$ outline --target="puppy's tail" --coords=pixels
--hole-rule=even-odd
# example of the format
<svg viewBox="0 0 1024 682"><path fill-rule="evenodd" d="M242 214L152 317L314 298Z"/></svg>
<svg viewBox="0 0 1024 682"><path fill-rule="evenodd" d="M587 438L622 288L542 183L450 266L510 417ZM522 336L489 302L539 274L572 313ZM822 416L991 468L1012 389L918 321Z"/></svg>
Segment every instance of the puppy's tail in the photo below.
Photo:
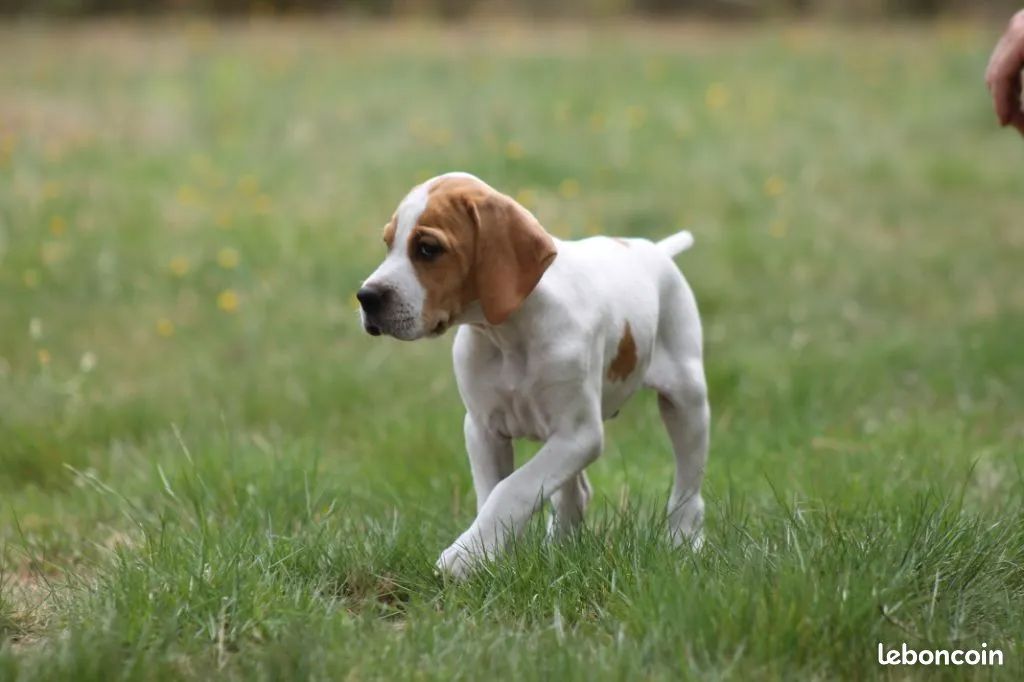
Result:
<svg viewBox="0 0 1024 682"><path fill-rule="evenodd" d="M690 248L694 243L694 238L690 231L681 231L657 242L657 246L667 255L671 258L674 257Z"/></svg>

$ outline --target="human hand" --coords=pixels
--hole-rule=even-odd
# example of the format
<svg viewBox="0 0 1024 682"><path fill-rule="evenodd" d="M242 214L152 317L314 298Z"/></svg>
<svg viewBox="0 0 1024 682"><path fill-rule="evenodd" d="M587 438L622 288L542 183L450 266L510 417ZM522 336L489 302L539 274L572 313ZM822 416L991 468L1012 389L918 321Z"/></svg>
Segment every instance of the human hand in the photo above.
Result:
<svg viewBox="0 0 1024 682"><path fill-rule="evenodd" d="M1024 68L1024 9L1012 18L1005 33L996 46L990 60L986 73L986 80L1000 124L1004 126L1012 125L1024 136L1024 106L1021 101L1022 91L1022 68Z"/></svg>

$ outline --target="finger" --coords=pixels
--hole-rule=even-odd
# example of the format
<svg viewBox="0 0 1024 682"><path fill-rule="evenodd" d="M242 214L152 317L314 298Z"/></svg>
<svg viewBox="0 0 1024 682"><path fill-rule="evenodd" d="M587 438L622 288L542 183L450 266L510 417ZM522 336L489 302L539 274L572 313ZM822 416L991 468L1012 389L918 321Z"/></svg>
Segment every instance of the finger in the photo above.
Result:
<svg viewBox="0 0 1024 682"><path fill-rule="evenodd" d="M1001 124L1005 126L1011 123L1015 114L1022 110L1021 95L1021 85L1022 77L1021 70L1024 63L1017 54L1013 54L999 69L992 84L992 95L997 115ZM1010 65L1007 70L1005 63Z"/></svg>
<svg viewBox="0 0 1024 682"><path fill-rule="evenodd" d="M1022 76L1019 76L1013 80L1010 90L1010 110L1007 122L1003 125L1009 125L1015 128L1024 135L1024 103L1021 99L1022 87L1024 87L1024 82L1022 82Z"/></svg>
<svg viewBox="0 0 1024 682"><path fill-rule="evenodd" d="M990 90L993 88L994 84L1002 75L1003 66L1006 61L1009 54L1006 37L1004 36L996 45L991 55L985 71L985 80Z"/></svg>
<svg viewBox="0 0 1024 682"><path fill-rule="evenodd" d="M1007 125L1011 122L1014 111L1019 110L1019 85L1021 77L1021 70L1024 65L1024 43L1014 31L1008 31L999 42L993 52L986 71L986 82L989 88L1000 124Z"/></svg>
<svg viewBox="0 0 1024 682"><path fill-rule="evenodd" d="M997 116L1001 125L1007 125L1010 121L1012 117L1014 109L1012 104L1015 78L1011 77L998 77L990 81L990 86L993 102Z"/></svg>
<svg viewBox="0 0 1024 682"><path fill-rule="evenodd" d="M991 56L985 75L985 80L991 95L997 116L1001 125L1006 125L1011 112L1007 105L1009 97L1008 89L1012 83L1011 71L1007 67L1009 53L1004 36L996 46Z"/></svg>
<svg viewBox="0 0 1024 682"><path fill-rule="evenodd" d="M1011 80L1011 88L1010 86L1008 124L1013 126L1020 130L1024 124L1024 102L1021 98L1024 85L1024 75L1021 74L1018 66L1018 72Z"/></svg>
<svg viewBox="0 0 1024 682"><path fill-rule="evenodd" d="M1018 110L1013 116L1009 124L1010 125L1020 132L1023 137L1024 135L1024 112Z"/></svg>

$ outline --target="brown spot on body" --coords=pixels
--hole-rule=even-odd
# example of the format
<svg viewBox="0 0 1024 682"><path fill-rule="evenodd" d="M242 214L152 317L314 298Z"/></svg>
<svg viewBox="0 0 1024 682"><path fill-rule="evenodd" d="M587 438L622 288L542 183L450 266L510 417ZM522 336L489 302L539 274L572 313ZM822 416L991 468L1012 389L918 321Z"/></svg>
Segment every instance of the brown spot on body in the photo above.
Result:
<svg viewBox="0 0 1024 682"><path fill-rule="evenodd" d="M624 381L632 372L635 368L637 363L637 349L628 320L625 324L623 334L619 342L616 355L609 366L607 376L612 381Z"/></svg>
<svg viewBox="0 0 1024 682"><path fill-rule="evenodd" d="M620 238L611 238L620 245L626 248L630 248L630 246L629 242L624 239Z"/></svg>

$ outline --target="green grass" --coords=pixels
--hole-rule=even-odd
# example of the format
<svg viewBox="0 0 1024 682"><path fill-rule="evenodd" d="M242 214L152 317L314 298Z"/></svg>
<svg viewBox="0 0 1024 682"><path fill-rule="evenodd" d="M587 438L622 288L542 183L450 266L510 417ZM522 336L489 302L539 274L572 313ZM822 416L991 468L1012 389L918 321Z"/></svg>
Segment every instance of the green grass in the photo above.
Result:
<svg viewBox="0 0 1024 682"><path fill-rule="evenodd" d="M195 25L6 26L0 33L0 679L604 679L1005 677L1024 676L1024 242L1024 144L995 126L980 79L992 35L982 27L602 27L567 29L270 24L226 27ZM379 229L415 181L449 169L469 170L525 201L559 237L604 233L658 237L687 226L698 245L680 260L703 309L714 427L707 485L707 548L696 554L667 547L661 523L673 462L650 396L638 396L607 429L606 452L590 470L598 497L581 536L563 545L545 547L538 523L506 556L463 585L445 584L432 573L435 557L471 520L474 501L461 438L461 408L450 369L449 339L411 344L370 338L360 331L351 293L383 254ZM881 668L875 661L877 643L916 648L1001 648L1004 668Z"/></svg>

